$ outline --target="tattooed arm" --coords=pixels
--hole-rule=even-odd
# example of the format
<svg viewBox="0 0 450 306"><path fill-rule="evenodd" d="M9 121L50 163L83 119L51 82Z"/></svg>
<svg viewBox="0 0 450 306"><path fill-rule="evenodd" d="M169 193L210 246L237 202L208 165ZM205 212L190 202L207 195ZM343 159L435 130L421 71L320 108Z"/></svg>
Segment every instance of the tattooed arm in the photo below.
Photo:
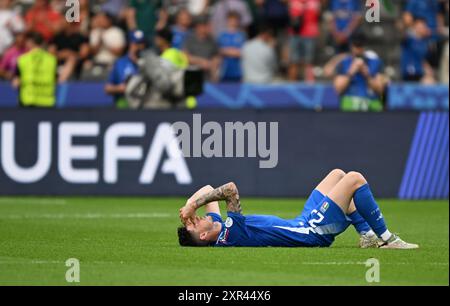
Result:
<svg viewBox="0 0 450 306"><path fill-rule="evenodd" d="M231 212L236 212L241 213L242 209L241 208L238 190L236 185L232 181L220 187L215 189L208 193L198 198L195 202L195 209L196 209L209 203L215 201L225 200L227 205L227 210Z"/></svg>
<svg viewBox="0 0 450 306"><path fill-rule="evenodd" d="M189 201L180 211L180 217L182 221L190 219L195 215L195 211L199 208L211 202L225 200L227 207L227 211L241 213L242 209L241 208L238 190L236 186L232 181L207 193L201 196L193 201Z"/></svg>
<svg viewBox="0 0 450 306"><path fill-rule="evenodd" d="M206 185L200 189L195 193L188 199L187 203L192 202L194 202L201 197L214 190L214 188L210 185ZM220 211L219 204L217 201L213 201L206 204L205 205L205 212L208 213L215 213L219 215L221 214Z"/></svg>

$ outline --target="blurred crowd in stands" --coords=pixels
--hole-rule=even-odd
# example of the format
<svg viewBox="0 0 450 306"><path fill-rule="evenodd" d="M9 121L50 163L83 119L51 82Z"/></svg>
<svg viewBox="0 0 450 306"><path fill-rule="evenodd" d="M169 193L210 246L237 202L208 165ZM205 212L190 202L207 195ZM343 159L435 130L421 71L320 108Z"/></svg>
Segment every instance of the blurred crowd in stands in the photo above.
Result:
<svg viewBox="0 0 450 306"><path fill-rule="evenodd" d="M292 81L313 82L332 79L338 92L357 95L363 82L376 94L390 80L417 82L432 84L437 82L448 83L448 18L449 0L418 0L388 1L393 7L382 6L380 23L370 23L365 20L367 9L365 0L77 0L0 0L0 79L12 80L17 73L17 58L27 52L27 38L30 32L37 33L43 38L43 48L57 58L58 82L78 80L107 80L106 92L115 95L125 92L126 82L131 75L138 73L138 60L146 49L160 53L165 41L170 41L165 50L178 50L186 56L189 65L196 66L204 71L206 80L213 82L234 82L265 83ZM79 9L79 22L67 22L69 5L75 1ZM174 61L175 53L171 53L169 61ZM382 1L373 1L377 6Z"/></svg>

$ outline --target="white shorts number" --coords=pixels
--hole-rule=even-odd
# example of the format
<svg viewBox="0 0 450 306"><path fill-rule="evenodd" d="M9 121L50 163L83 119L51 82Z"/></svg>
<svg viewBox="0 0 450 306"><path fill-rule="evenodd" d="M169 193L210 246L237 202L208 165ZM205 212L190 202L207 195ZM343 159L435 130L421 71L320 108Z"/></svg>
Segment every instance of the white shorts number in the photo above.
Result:
<svg viewBox="0 0 450 306"><path fill-rule="evenodd" d="M316 214L318 218L312 219L308 221L309 225L313 228L316 228L318 223L322 222L324 218L324 215L315 209L311 211L311 215L314 214Z"/></svg>

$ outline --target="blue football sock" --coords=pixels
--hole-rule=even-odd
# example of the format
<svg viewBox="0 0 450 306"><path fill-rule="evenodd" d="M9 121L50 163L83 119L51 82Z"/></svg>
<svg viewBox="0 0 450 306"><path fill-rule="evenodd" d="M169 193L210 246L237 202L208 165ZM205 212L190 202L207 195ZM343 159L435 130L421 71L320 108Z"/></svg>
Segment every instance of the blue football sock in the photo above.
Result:
<svg viewBox="0 0 450 306"><path fill-rule="evenodd" d="M364 219L359 213L359 212L355 210L354 212L347 216L351 219L353 225L358 233L361 235L368 233L371 229L367 222Z"/></svg>
<svg viewBox="0 0 450 306"><path fill-rule="evenodd" d="M368 184L365 184L355 191L353 198L356 208L359 213L365 220L371 228L377 235L379 237L387 231L387 228L382 214L375 200Z"/></svg>

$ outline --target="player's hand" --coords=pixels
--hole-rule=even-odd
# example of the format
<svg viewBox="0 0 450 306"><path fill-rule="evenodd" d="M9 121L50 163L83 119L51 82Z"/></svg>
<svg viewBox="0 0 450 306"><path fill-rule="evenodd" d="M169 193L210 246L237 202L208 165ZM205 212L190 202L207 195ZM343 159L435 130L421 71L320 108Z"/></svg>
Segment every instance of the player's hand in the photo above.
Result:
<svg viewBox="0 0 450 306"><path fill-rule="evenodd" d="M194 202L190 202L188 201L185 206L180 209L180 219L183 224L185 224L189 221L193 222L194 220L196 208Z"/></svg>

